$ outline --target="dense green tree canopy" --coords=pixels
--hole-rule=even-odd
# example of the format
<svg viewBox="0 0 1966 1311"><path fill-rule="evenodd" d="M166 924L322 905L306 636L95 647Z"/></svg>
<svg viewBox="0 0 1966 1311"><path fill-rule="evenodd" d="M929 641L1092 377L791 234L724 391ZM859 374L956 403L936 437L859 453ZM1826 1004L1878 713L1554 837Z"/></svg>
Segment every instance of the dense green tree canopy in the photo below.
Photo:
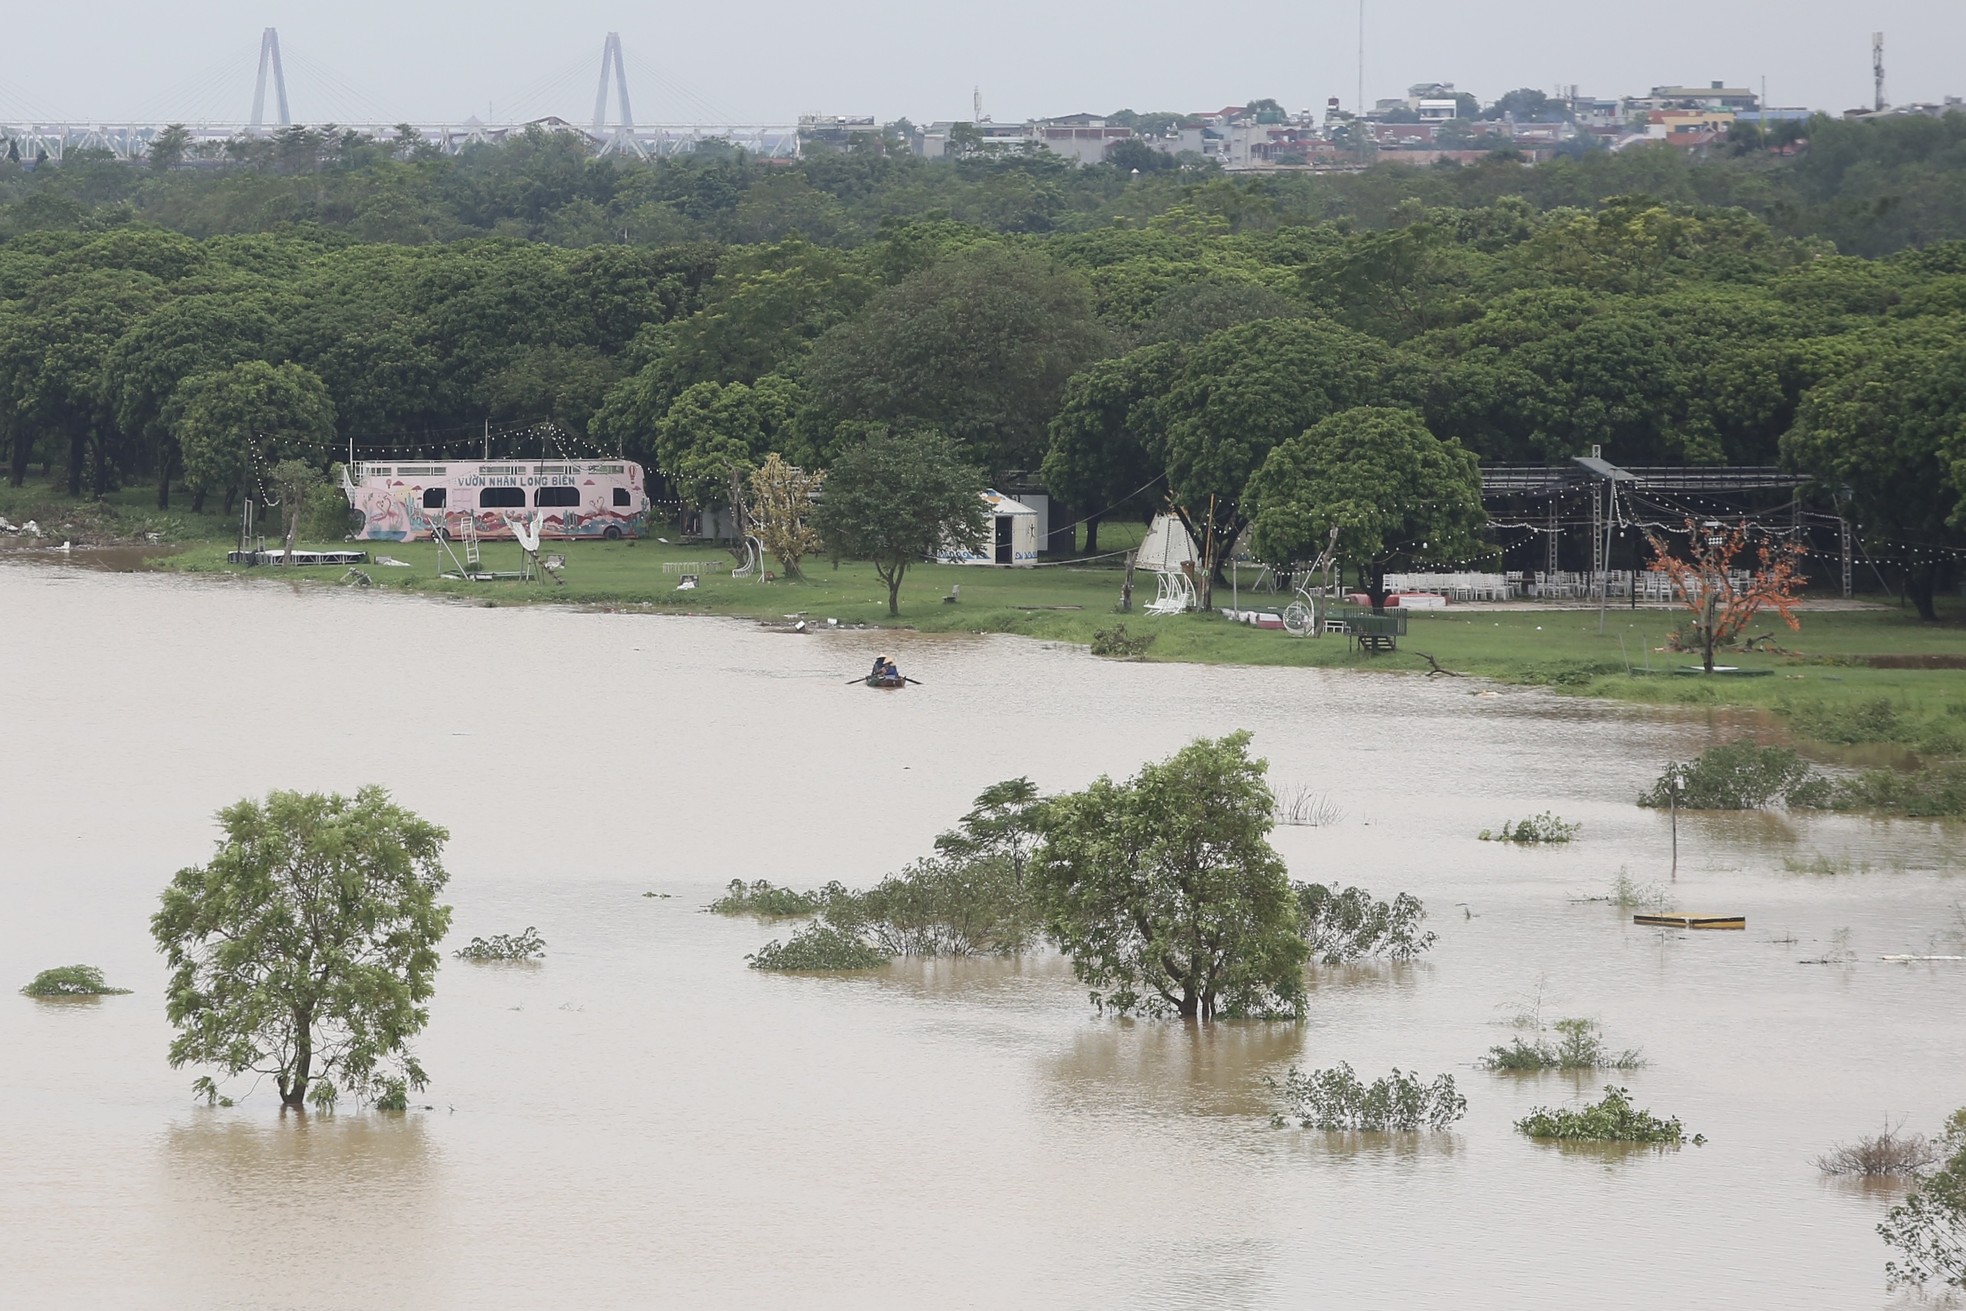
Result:
<svg viewBox="0 0 1966 1311"><path fill-rule="evenodd" d="M1049 929L1101 1010L1196 1019L1300 1013L1304 1001L1303 969L1307 956L1298 903L1283 861L1267 841L1274 802L1264 777L1268 765L1247 755L1248 733L1234 733L1217 740L1201 739L1121 784L1103 776L1086 789L1047 801L1041 843L1033 860L1032 877Z"/></svg>
<svg viewBox="0 0 1966 1311"><path fill-rule="evenodd" d="M1383 573L1392 562L1460 562L1480 551L1479 532L1485 522L1477 458L1454 442L1437 439L1412 410L1360 407L1338 413L1275 446L1250 482L1247 493L1254 549L1260 557L1285 566L1313 559L1334 540L1338 558L1357 563L1362 581L1377 602L1383 598Z"/></svg>
<svg viewBox="0 0 1966 1311"><path fill-rule="evenodd" d="M233 492L241 488L263 502L280 499L269 476L275 464L299 456L319 466L323 451L331 448L335 434L335 408L322 381L307 369L291 363L275 365L255 360L193 375L182 382L173 393L166 417L173 435L182 450L185 478L195 489L225 491L228 506Z"/></svg>

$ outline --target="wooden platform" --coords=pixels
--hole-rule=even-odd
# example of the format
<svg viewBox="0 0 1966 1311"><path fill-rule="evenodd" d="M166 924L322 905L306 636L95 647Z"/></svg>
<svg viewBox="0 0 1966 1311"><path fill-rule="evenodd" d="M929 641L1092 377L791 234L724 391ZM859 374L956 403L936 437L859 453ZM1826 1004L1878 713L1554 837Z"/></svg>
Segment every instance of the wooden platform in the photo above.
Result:
<svg viewBox="0 0 1966 1311"><path fill-rule="evenodd" d="M1672 913L1660 914L1635 914L1633 922L1639 925L1693 929L1744 930L1746 926L1746 916L1714 915L1692 915Z"/></svg>

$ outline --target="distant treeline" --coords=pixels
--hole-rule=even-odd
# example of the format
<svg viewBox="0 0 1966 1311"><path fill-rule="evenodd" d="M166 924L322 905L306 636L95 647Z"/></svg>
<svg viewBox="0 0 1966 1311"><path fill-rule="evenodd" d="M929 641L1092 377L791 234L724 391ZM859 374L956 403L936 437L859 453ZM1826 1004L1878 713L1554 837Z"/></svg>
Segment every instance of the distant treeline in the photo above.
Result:
<svg viewBox="0 0 1966 1311"><path fill-rule="evenodd" d="M1805 154L1689 160L1659 148L1525 167L1503 159L1466 169L1382 168L1351 177L1233 179L1182 169L1140 178L1040 161L934 163L867 152L771 166L734 155L649 164L588 160L565 139L543 136L455 158L324 141L220 170L144 170L84 159L0 176L11 239L0 245L0 444L15 482L37 463L62 472L78 494L136 483L229 499L280 457L329 462L350 436L458 447L465 432L550 419L570 447L624 452L651 465L688 504L716 504L733 475L774 451L812 468L877 428L938 428L992 472L1035 470L1080 515L1136 513L1168 497L1234 518L1248 482L1277 444L1351 408L1400 409L1487 461L1557 460L1599 446L1619 464L1792 464L1818 475L1811 497L1852 514L1872 555L1928 606L1966 542L1966 241L1936 241L1966 221L1960 142L1966 119L1819 122Z"/></svg>
<svg viewBox="0 0 1966 1311"><path fill-rule="evenodd" d="M1216 174L1213 163L1136 151L1116 165L1080 168L1054 156L924 162L892 141L869 136L853 151L774 163L710 145L693 155L656 160L589 159L585 139L533 129L509 142L446 155L411 136L379 140L345 131L294 127L267 139L230 142L223 163L190 160L182 141L165 140L142 167L119 163L105 152L71 151L60 165L0 160L0 238L33 230L144 221L195 236L239 235L314 224L366 241L416 244L498 234L568 246L770 242L795 234L822 245L854 246L877 238L884 221L934 212L997 232L1047 234L1144 221L1179 205ZM1381 164L1361 174L1285 174L1217 181L1220 208L1238 232L1343 218L1373 229L1396 225L1403 205L1478 207L1519 196L1537 210L1593 206L1614 195L1644 195L1665 203L1744 207L1784 236L1827 238L1841 253L1871 256L1966 236L1966 114L1851 122L1820 115L1807 125L1804 144L1770 150L1750 128L1733 144L1696 157L1667 146L1578 151L1529 169L1506 148L1472 167Z"/></svg>

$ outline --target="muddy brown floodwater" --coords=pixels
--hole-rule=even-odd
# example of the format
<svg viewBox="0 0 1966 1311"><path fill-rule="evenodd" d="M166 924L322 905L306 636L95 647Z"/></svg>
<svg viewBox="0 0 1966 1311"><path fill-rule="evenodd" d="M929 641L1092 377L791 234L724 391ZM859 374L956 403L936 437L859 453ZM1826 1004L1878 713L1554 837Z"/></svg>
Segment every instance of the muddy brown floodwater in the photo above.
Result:
<svg viewBox="0 0 1966 1311"><path fill-rule="evenodd" d="M1820 1178L1813 1155L1890 1120L1931 1129L1966 1096L1966 966L1880 964L1880 953L1929 950L1966 899L1958 828L1843 818L1683 818L1679 906L1747 914L1746 933L1659 933L1579 897L1666 876L1668 819L1631 804L1668 756L1697 750L1723 731L1701 719L1443 680L1306 671L1099 663L1080 650L1012 639L772 634L740 622L569 613L14 564L0 572L0 986L55 964L94 962L134 994L81 1005L0 995L0 1260L8 1304L41 1308L805 1306L1234 1307L1859 1307L1888 1305L1874 1225L1892 1198ZM1237 727L1252 728L1279 785L1327 791L1343 819L1275 834L1294 876L1420 894L1442 938L1421 964L1316 971L1306 1023L1184 1027L1097 1019L1060 960L907 962L854 978L761 976L742 958L784 928L700 912L728 878L867 883L922 852L987 782L1022 773L1059 790ZM433 1077L425 1111L282 1118L265 1088L233 1109L202 1109L165 1061L164 972L145 924L170 873L209 854L219 806L273 787L352 789L372 780L449 829L455 939L538 926L551 955L534 968L445 963L421 1053ZM1544 1016L1590 1015L1651 1063L1617 1080L1711 1141L1674 1152L1567 1151L1522 1139L1510 1121L1603 1081L1473 1070L1513 1003L1542 988ZM1265 1075L1344 1060L1364 1073L1453 1071L1471 1108L1453 1133L1382 1138L1271 1130ZM1478 830L1548 808L1585 826L1571 846L1528 851L1476 841ZM892 695L846 686L880 644L925 685ZM1805 967L1844 929L1856 963Z"/></svg>

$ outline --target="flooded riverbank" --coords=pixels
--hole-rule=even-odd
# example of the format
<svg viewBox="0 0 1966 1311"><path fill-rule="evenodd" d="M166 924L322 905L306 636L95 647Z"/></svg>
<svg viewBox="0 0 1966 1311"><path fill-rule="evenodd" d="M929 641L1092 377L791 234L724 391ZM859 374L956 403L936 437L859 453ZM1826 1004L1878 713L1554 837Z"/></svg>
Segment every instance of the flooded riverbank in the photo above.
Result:
<svg viewBox="0 0 1966 1311"><path fill-rule="evenodd" d="M1630 804L1663 764L1725 736L1706 716L1341 671L1096 663L1081 650L1000 637L764 633L748 623L435 604L423 599L10 565L1 569L0 985L83 960L136 993L85 1007L0 997L1 1264L32 1306L665 1305L1287 1306L1360 1304L1884 1306L1879 1195L1824 1182L1810 1158L1891 1118L1929 1129L1959 1104L1966 968L1879 964L1878 954L1924 950L1966 896L1956 827L1832 817L1682 817L1679 906L1748 915L1745 934L1660 934L1594 902L1618 872L1665 881L1669 820ZM1057 790L1244 726L1281 787L1314 786L1344 812L1335 826L1277 831L1293 876L1421 895L1442 941L1420 964L1318 971L1305 1025L1172 1026L1100 1020L1058 959L908 963L849 980L759 976L742 956L786 928L699 913L728 878L868 883L920 853L986 783L1022 772ZM229 1111L192 1106L187 1072L164 1065L163 970L145 926L170 872L209 854L216 808L271 786L350 789L373 780L450 830L456 939L538 925L550 955L533 969L445 963L422 1052L433 1111L282 1121L267 1089ZM1711 1141L1672 1153L1582 1153L1531 1144L1508 1127L1531 1106L1571 1099L1579 1080L1499 1077L1468 1068L1541 983L1545 1016L1589 1015L1650 1063L1616 1080ZM1268 1128L1266 1074L1336 1062L1456 1073L1471 1111L1450 1135L1359 1140ZM1569 847L1526 851L1476 841L1479 830L1546 809L1586 826ZM879 648L925 684L898 695L843 686ZM1803 967L1843 930L1857 962Z"/></svg>

